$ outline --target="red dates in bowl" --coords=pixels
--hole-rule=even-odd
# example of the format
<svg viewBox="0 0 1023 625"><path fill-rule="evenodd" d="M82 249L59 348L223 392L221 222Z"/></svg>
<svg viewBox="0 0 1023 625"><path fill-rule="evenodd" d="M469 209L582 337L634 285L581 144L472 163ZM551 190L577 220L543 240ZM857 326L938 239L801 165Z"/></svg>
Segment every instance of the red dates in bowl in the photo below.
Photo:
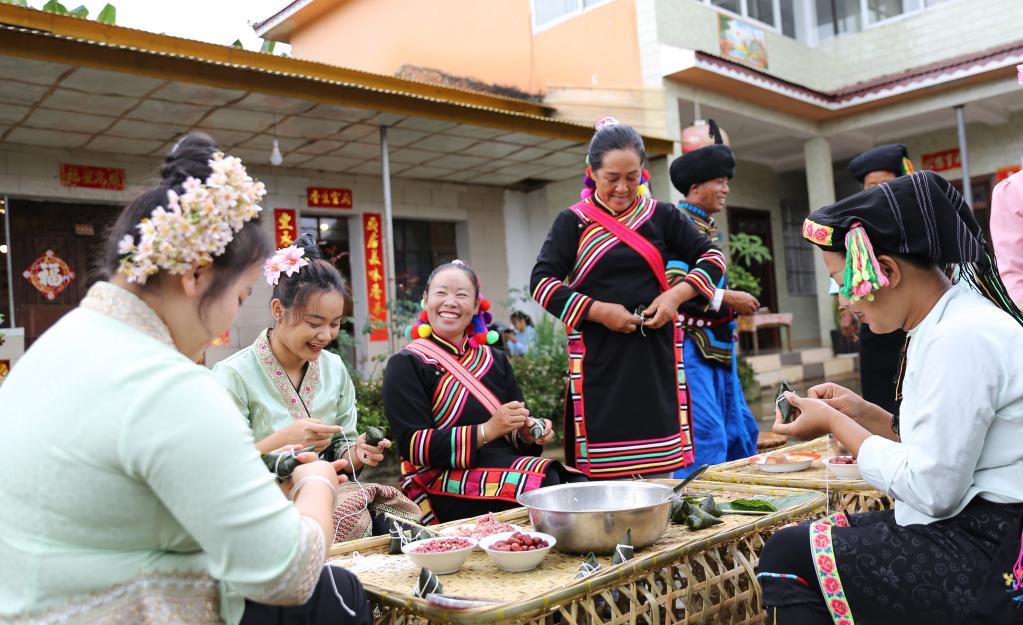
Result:
<svg viewBox="0 0 1023 625"><path fill-rule="evenodd" d="M860 469L855 458L848 456L838 456L829 458L825 464L828 472L833 477L839 479L847 479L851 480L862 479Z"/></svg>
<svg viewBox="0 0 1023 625"><path fill-rule="evenodd" d="M488 555L499 569L512 572L528 571L537 567L557 541L553 536L540 532L530 531L497 533L480 541L479 545Z"/></svg>
<svg viewBox="0 0 1023 625"><path fill-rule="evenodd" d="M542 538L538 536L532 536L516 531L510 535L507 539L499 540L493 543L490 548L497 551L504 551L508 552L517 551L534 551L534 550L547 548L551 545Z"/></svg>

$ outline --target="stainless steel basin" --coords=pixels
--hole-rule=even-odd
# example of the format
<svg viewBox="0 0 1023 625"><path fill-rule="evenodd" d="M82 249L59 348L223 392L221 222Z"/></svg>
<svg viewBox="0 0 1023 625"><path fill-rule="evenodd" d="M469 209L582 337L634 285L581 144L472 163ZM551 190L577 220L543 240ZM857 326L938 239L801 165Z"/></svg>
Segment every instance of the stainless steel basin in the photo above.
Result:
<svg viewBox="0 0 1023 625"><path fill-rule="evenodd" d="M607 481L565 484L533 490L520 496L518 502L529 509L530 521L537 530L553 535L557 540L556 550L584 554L592 551L597 554L610 554L629 528L632 532L633 545L638 549L653 543L663 535L669 522L672 487L638 481Z"/></svg>

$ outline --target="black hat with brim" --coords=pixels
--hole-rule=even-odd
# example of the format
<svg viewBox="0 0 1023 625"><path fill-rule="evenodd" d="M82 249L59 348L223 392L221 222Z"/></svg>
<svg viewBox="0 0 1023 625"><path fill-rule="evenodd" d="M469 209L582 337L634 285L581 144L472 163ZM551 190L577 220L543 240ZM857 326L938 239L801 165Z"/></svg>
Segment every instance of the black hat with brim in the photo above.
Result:
<svg viewBox="0 0 1023 625"><path fill-rule="evenodd" d="M692 185L723 177L732 178L735 173L736 162L733 151L727 146L722 144L712 144L682 155L674 160L670 167L670 174L671 182L678 191L684 195L688 194Z"/></svg>
<svg viewBox="0 0 1023 625"><path fill-rule="evenodd" d="M876 147L857 156L850 161L848 168L855 178L862 184L868 174L875 171L887 171L899 176L907 174L904 164L904 159L908 158L908 151L905 144L888 144Z"/></svg>

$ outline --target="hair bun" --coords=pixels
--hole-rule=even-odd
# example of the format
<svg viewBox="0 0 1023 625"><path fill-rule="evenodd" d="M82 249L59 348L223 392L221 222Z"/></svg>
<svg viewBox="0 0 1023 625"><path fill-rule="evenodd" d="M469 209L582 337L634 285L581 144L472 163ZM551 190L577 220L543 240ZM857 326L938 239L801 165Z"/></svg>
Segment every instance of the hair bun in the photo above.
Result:
<svg viewBox="0 0 1023 625"><path fill-rule="evenodd" d="M294 244L296 247L303 248L305 258L312 260L319 260L324 258L321 250L314 235L307 232L302 234L301 234Z"/></svg>
<svg viewBox="0 0 1023 625"><path fill-rule="evenodd" d="M213 156L219 149L214 139L205 133L195 132L187 135L180 139L167 156L160 172L163 185L170 188L180 187L189 176L205 181L211 173L209 162Z"/></svg>

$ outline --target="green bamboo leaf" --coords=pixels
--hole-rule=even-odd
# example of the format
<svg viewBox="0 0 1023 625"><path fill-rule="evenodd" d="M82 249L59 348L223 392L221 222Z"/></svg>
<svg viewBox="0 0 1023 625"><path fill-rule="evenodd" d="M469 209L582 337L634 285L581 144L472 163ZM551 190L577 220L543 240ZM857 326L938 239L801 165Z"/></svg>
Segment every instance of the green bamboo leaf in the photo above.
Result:
<svg viewBox="0 0 1023 625"><path fill-rule="evenodd" d="M106 24L112 25L116 25L116 7L108 2L103 8L97 16L96 21Z"/></svg>
<svg viewBox="0 0 1023 625"><path fill-rule="evenodd" d="M83 5L79 5L78 7L69 11L69 14L80 18L87 19L89 14L88 8Z"/></svg>
<svg viewBox="0 0 1023 625"><path fill-rule="evenodd" d="M266 53L272 54L274 52L276 41L273 41L264 39L262 43L261 50L259 51Z"/></svg>
<svg viewBox="0 0 1023 625"><path fill-rule="evenodd" d="M66 7L61 3L57 0L50 0L43 5L42 10L51 12L63 15L67 15L70 13Z"/></svg>
<svg viewBox="0 0 1023 625"><path fill-rule="evenodd" d="M244 47L240 39L236 39L231 45L231 46L236 48L243 49L244 51Z"/></svg>

